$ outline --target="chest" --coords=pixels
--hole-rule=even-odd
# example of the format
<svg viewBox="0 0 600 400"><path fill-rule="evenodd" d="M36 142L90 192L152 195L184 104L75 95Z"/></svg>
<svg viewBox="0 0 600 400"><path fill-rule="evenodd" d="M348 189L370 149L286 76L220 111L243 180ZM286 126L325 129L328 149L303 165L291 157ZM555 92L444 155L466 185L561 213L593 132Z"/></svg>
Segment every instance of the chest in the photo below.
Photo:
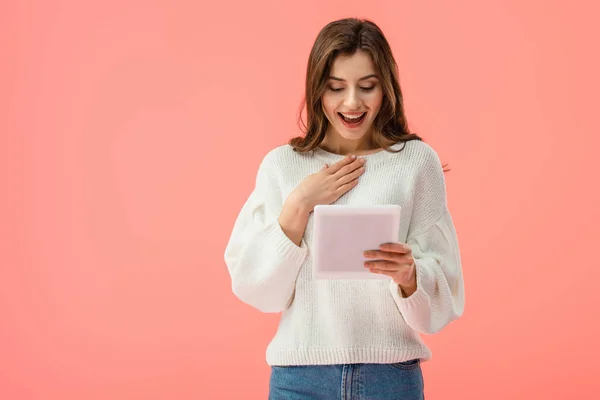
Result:
<svg viewBox="0 0 600 400"><path fill-rule="evenodd" d="M399 205L401 209L401 220L398 235L398 241L405 243L413 207L414 191L414 186L411 178L398 173L387 173L382 169L375 167L367 169L359 179L358 185L351 189L331 204L348 205ZM280 183L284 202L289 195L309 174L296 172L288 175L288 179ZM313 213L310 213L308 222L304 237L307 244L311 248L313 235ZM319 172L316 170L312 173Z"/></svg>

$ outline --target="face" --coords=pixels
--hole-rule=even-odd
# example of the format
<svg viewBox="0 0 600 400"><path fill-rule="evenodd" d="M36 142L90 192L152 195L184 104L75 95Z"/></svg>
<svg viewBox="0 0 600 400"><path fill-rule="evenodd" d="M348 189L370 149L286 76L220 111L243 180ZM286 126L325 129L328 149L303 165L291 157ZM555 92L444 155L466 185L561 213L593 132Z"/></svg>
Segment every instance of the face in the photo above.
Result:
<svg viewBox="0 0 600 400"><path fill-rule="evenodd" d="M364 51L359 51L351 56L339 56L334 60L325 92L322 97L323 110L330 123L326 134L329 140L342 142L346 140L359 141L368 137L371 133L373 122L381 107L383 96L383 91L370 55Z"/></svg>

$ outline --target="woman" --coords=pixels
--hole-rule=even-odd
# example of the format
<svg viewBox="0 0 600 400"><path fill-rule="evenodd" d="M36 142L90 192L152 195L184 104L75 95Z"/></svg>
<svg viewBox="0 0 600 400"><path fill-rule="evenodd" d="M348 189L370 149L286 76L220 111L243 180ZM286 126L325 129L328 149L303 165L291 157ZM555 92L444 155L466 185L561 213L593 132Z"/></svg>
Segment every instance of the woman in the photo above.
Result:
<svg viewBox="0 0 600 400"><path fill-rule="evenodd" d="M397 73L397 66L388 43L378 27L368 20L346 19L330 23L319 33L309 58L306 81L307 134L268 152L259 167L255 187L238 216L225 252L225 259L232 281L233 292L244 302L264 312L282 313L278 329L267 349L266 358L271 368L269 399L423 399L423 380L420 364L432 356L418 334L434 334L462 314L464 302L463 282L457 237L447 206L444 172L436 152L408 130ZM310 250L312 245L312 212L316 204L398 204L403 208L398 242L386 244L367 253L365 265L371 272L388 276L387 280L313 280Z"/></svg>

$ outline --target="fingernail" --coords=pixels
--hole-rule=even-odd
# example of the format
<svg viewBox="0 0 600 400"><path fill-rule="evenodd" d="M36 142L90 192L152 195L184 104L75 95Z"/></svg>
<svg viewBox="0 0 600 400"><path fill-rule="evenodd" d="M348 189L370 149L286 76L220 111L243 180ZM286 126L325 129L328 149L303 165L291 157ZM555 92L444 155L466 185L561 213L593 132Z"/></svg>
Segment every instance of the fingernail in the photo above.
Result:
<svg viewBox="0 0 600 400"><path fill-rule="evenodd" d="M355 159L356 157L353 153L351 156L351 159Z"/></svg>

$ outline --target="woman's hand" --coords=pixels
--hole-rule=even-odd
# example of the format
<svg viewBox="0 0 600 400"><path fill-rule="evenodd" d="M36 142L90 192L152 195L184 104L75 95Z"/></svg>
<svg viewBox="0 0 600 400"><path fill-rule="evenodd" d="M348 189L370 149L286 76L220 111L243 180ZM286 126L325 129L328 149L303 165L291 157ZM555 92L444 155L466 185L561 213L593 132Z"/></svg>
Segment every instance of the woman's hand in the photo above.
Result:
<svg viewBox="0 0 600 400"><path fill-rule="evenodd" d="M417 288L415 265L411 249L407 244L399 243L387 243L380 245L380 250L371 250L365 251L364 256L367 258L374 258L379 260L373 260L365 261L364 265L372 272L389 276L400 286L403 296L407 297L413 294Z"/></svg>
<svg viewBox="0 0 600 400"><path fill-rule="evenodd" d="M302 181L294 191L289 196L290 201L295 204L301 205L301 208L311 212L316 205L324 205L331 204L344 194L357 185L358 179L363 173L365 169L364 164L365 162L363 158L357 158L353 156L348 156L340 161L330 166L326 165L318 172L310 175Z"/></svg>

